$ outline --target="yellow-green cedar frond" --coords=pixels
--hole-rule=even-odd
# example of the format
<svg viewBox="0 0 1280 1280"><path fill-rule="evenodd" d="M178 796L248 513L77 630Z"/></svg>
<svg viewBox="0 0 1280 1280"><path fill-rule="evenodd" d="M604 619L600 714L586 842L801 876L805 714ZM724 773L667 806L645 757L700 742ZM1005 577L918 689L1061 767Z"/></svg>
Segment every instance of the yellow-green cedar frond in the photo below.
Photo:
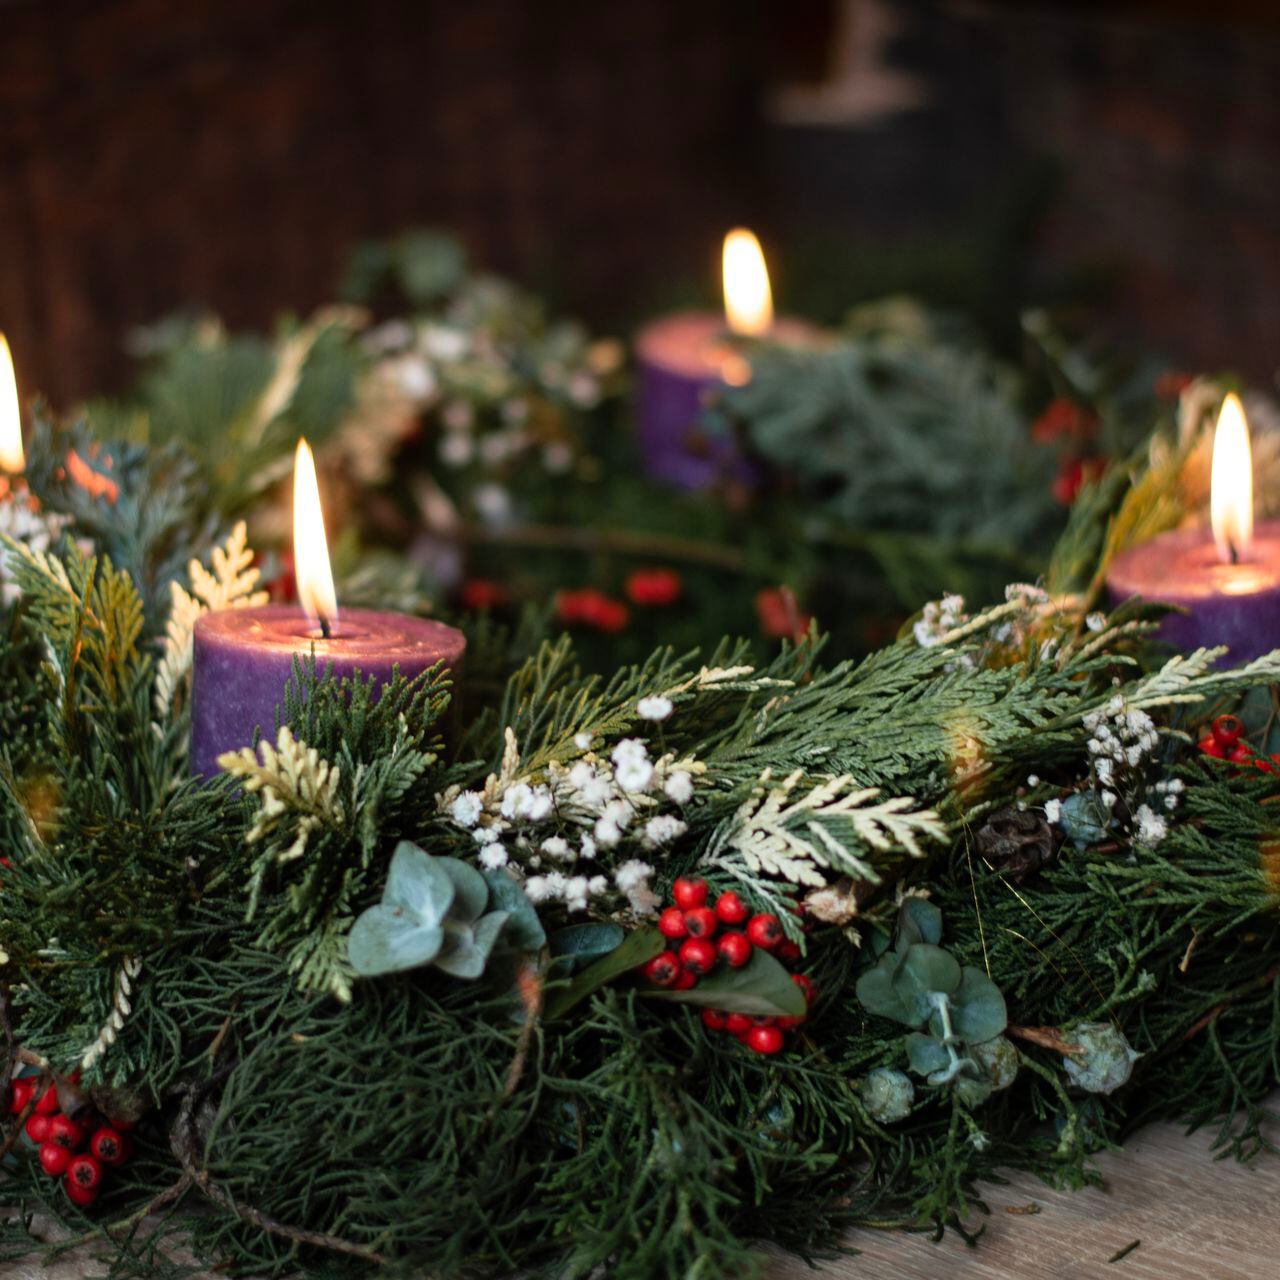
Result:
<svg viewBox="0 0 1280 1280"><path fill-rule="evenodd" d="M902 795L873 803L882 793L879 787L858 787L849 774L825 779L796 796L804 775L797 771L775 786L767 769L753 792L716 837L706 860L714 861L723 854L737 854L752 873L775 876L795 885L825 885L828 867L875 884L881 877L856 848L882 852L900 847L913 857L925 857L924 844L946 838L946 824L933 809L914 809L915 801Z"/></svg>
<svg viewBox="0 0 1280 1280"><path fill-rule="evenodd" d="M304 854L310 834L322 826L340 827L345 816L338 795L341 770L322 758L317 751L294 737L287 725L281 727L274 747L265 738L259 745L260 760L250 747L219 756L219 767L241 781L246 791L260 793L261 807L245 838L250 845L271 836L289 821L294 820L294 840L277 857L278 862L288 862Z"/></svg>
<svg viewBox="0 0 1280 1280"><path fill-rule="evenodd" d="M178 689L191 668L195 622L205 613L232 608L255 607L267 603L267 593L256 589L261 572L252 566L254 552L247 546L247 525L242 521L235 526L225 544L214 548L212 554L212 572L194 558L188 568L192 589L190 593L177 582L171 584L172 606L166 629L164 652L158 669L155 693L155 711L162 716L166 714Z"/></svg>

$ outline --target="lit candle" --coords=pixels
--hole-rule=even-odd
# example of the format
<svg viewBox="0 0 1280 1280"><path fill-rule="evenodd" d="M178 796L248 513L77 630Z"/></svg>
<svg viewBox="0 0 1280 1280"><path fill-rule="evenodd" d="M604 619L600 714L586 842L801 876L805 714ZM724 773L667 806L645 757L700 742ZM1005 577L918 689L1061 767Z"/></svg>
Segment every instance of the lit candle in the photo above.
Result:
<svg viewBox="0 0 1280 1280"><path fill-rule="evenodd" d="M1115 558L1106 583L1114 604L1136 596L1177 606L1183 611L1169 616L1162 624L1160 637L1181 650L1228 645L1231 663L1247 661L1280 646L1280 521L1253 523L1252 468L1248 426L1238 397L1227 395L1215 430L1211 480L1211 528L1170 531Z"/></svg>
<svg viewBox="0 0 1280 1280"><path fill-rule="evenodd" d="M758 240L749 230L735 229L725 237L722 260L724 314L685 311L656 320L640 331L635 342L639 377L637 432L646 468L655 477L684 488L702 488L724 476L749 475L731 439L703 437L698 425L709 397L724 386L744 385L752 375L745 345L754 338L790 346L808 346L823 341L820 329L791 317L775 320L768 272Z"/></svg>
<svg viewBox="0 0 1280 1280"><path fill-rule="evenodd" d="M252 744L256 731L272 737L276 715L296 659L314 655L319 672L374 681L379 693L398 671L406 680L440 663L456 671L466 648L462 632L435 621L395 613L356 609L339 610L331 571L314 461L307 443L300 440L295 461L294 518L294 552L300 604L227 610L203 615L195 626L191 758L192 771L199 776L216 775L218 755Z"/></svg>
<svg viewBox="0 0 1280 1280"><path fill-rule="evenodd" d="M0 332L0 470L6 477L23 474L25 467L25 458L22 435L20 405L14 369L10 349L4 334ZM0 492L7 492L9 484L8 480L0 478Z"/></svg>

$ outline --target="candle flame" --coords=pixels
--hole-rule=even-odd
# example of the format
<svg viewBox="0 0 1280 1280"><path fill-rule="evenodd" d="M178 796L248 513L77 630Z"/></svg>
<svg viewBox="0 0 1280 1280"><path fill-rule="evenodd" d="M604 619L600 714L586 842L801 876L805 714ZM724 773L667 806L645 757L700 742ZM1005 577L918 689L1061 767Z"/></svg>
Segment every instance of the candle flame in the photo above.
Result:
<svg viewBox="0 0 1280 1280"><path fill-rule="evenodd" d="M12 474L21 473L25 468L25 458L21 430L20 408L14 368L8 343L4 335L0 332L0 470Z"/></svg>
<svg viewBox="0 0 1280 1280"><path fill-rule="evenodd" d="M1235 562L1246 557L1251 545L1253 530L1253 481L1249 430L1240 400L1235 394L1228 394L1223 404L1215 432L1212 460L1211 485L1211 522L1219 556L1225 562Z"/></svg>
<svg viewBox="0 0 1280 1280"><path fill-rule="evenodd" d="M767 269L759 241L751 231L740 228L729 231L725 238L723 248L723 281L725 313L728 326L733 333L744 336L758 337L768 332L773 322L772 297Z"/></svg>
<svg viewBox="0 0 1280 1280"><path fill-rule="evenodd" d="M312 622L318 624L326 635L337 630L338 611L313 453L305 439L299 439L295 457L293 522L295 571L300 602Z"/></svg>

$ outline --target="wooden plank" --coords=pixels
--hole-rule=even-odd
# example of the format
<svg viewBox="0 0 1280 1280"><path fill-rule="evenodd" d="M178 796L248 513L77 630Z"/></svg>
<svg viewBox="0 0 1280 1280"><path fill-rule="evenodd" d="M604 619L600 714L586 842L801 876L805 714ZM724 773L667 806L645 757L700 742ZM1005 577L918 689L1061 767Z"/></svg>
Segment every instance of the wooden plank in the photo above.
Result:
<svg viewBox="0 0 1280 1280"><path fill-rule="evenodd" d="M1098 1157L1106 1187L1057 1193L1029 1175L1013 1175L1008 1186L983 1186L983 1193L992 1215L974 1219L987 1229L972 1249L953 1233L935 1245L930 1237L872 1231L854 1232L846 1242L859 1256L827 1262L816 1272L794 1259L778 1258L767 1271L768 1280L955 1280L1051 1280L1274 1280L1280 1273L1273 1230L1280 1197L1280 1159L1266 1154L1247 1166L1211 1155L1212 1130L1186 1135L1174 1125L1156 1125L1139 1133L1123 1151ZM1136 1240L1142 1243L1114 1264L1108 1260ZM1039 1207L1035 1214L1009 1212L1030 1205Z"/></svg>

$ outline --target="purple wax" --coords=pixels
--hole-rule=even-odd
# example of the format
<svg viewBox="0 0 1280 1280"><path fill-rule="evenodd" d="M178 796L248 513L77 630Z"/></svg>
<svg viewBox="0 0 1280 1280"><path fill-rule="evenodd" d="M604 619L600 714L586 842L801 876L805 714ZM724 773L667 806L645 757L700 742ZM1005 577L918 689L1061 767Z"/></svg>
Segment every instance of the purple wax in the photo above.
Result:
<svg viewBox="0 0 1280 1280"><path fill-rule="evenodd" d="M442 662L453 670L459 666L466 647L463 633L440 622L396 613L344 608L336 634L327 639L298 606L269 605L257 608L228 610L203 615L195 625L191 751L193 774L212 778L218 773L217 756L252 744L257 730L269 738L274 735L276 713L292 674L294 657L305 659L313 652L320 673L330 666L336 678L358 675L365 681L375 677L379 692L391 679L395 668L407 680Z"/></svg>
<svg viewBox="0 0 1280 1280"><path fill-rule="evenodd" d="M638 374L637 433L644 464L650 476L682 489L703 489L722 479L752 480L753 470L740 453L732 436L708 433L699 425L709 398L726 385L743 385L751 379L750 363L726 330L724 318L714 313L688 312L657 319L640 331L635 340ZM775 323L765 340L795 346L810 345L823 341L820 331L802 321L784 318Z"/></svg>
<svg viewBox="0 0 1280 1280"><path fill-rule="evenodd" d="M1235 565L1221 560L1210 530L1192 529L1167 532L1116 557L1108 572L1107 587L1113 606L1135 597L1177 606L1186 613L1171 614L1161 623L1160 638L1181 651L1228 645L1227 664L1243 664L1280 646L1280 521L1258 523L1248 556Z"/></svg>

